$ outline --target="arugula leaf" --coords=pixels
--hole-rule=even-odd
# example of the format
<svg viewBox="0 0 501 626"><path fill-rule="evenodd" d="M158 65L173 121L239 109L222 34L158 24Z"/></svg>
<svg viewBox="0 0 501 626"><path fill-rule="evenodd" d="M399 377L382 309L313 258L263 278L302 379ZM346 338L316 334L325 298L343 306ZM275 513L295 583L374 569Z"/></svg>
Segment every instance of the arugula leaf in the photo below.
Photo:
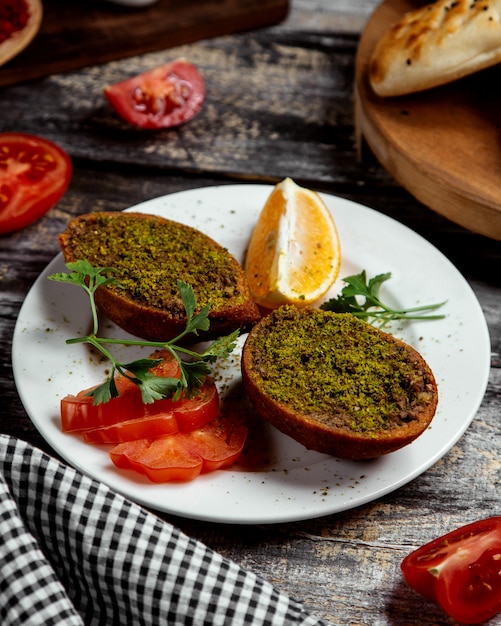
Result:
<svg viewBox="0 0 501 626"><path fill-rule="evenodd" d="M83 288L89 296L93 322L93 331L88 335L67 340L67 344L88 343L102 353L112 364L111 372L106 381L89 392L95 405L107 402L119 395L114 378L117 371L139 386L143 403L148 404L162 398L172 398L177 401L183 393L188 398L196 394L211 370L208 364L220 358L227 358L235 348L239 330L235 331L226 337L217 338L202 354L178 344L186 334L209 330L210 324L209 315L210 305L205 306L196 314L197 301L192 287L179 279L177 283L186 313L187 321L185 329L174 339L164 342L102 338L98 336L98 327L99 323L94 295L99 287L120 282L112 274L117 270L113 268L94 267L86 260L79 260L65 265L71 273L57 273L50 275L47 279ZM125 364L120 362L105 348L105 344L113 344L146 346L168 350L178 361L181 372L180 378L159 377L149 372L160 360L151 358L139 359ZM180 353L185 355L188 359L181 358Z"/></svg>
<svg viewBox="0 0 501 626"><path fill-rule="evenodd" d="M378 322L383 326L390 321L400 319L436 320L444 318L444 315L430 315L426 313L440 308L445 302L404 309L402 310L394 309L382 301L379 296L381 285L392 277L390 272L377 275L367 281L366 271L364 269L360 274L349 276L343 279L346 285L338 296L327 301L321 305L320 309L341 313L350 313L371 323Z"/></svg>

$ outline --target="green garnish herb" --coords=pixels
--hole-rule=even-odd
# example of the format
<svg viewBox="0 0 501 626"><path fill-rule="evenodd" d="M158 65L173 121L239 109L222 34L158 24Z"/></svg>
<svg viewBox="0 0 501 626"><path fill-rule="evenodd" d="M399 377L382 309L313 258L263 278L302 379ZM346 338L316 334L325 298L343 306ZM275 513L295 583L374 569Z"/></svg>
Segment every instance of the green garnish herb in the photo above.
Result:
<svg viewBox="0 0 501 626"><path fill-rule="evenodd" d="M366 273L364 269L360 274L350 276L343 279L346 285L338 296L327 301L321 305L320 309L341 313L350 313L371 323L379 322L378 326L383 326L393 320L405 319L410 320L435 320L445 318L442 314L427 314L441 307L445 302L400 310L394 309L382 302L379 296L380 286L392 276L390 272L377 275L367 281Z"/></svg>
<svg viewBox="0 0 501 626"><path fill-rule="evenodd" d="M204 352L198 353L178 344L182 338L191 333L198 335L198 331L205 331L209 329L210 323L208 316L210 305L206 305L195 315L196 297L191 286L179 280L177 283L187 316L186 328L177 337L165 342L104 338L98 336L99 323L94 294L99 287L120 282L112 274L116 271L109 267L93 267L86 259L65 264L71 273L58 273L48 276L50 280L77 286L83 288L89 296L93 322L93 331L87 336L68 339L66 344L86 343L91 345L104 355L112 364L111 372L106 381L89 392L95 405L102 404L119 395L114 378L118 372L140 387L143 404L149 404L161 398L172 398L177 401L183 392L186 399L196 394L211 370L208 364L229 356L235 347L239 332L235 331L229 335L221 337L212 342ZM104 347L109 344L133 345L150 347L169 351L179 363L181 372L180 378L154 376L150 371L161 359L143 358L125 364L120 362ZM180 353L189 359L181 358Z"/></svg>

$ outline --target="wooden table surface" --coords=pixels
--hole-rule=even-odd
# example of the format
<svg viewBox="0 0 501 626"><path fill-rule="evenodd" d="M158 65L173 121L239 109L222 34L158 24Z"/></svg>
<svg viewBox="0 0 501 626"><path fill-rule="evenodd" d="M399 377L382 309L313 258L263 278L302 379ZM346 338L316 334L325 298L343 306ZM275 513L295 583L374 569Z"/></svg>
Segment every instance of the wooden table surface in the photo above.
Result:
<svg viewBox="0 0 501 626"><path fill-rule="evenodd" d="M257 182L274 183L289 175L301 184L367 205L401 222L428 239L458 267L475 292L487 320L492 340L491 372L486 394L474 421L456 445L428 471L391 494L353 510L313 520L262 526L207 523L161 515L167 520L301 600L313 612L338 625L453 624L440 610L405 587L398 568L403 557L418 545L470 521L501 513L500 477L501 349L501 243L464 230L420 204L385 172L370 154L358 160L354 130L352 87L358 37L377 0L292 0L289 17L279 25L195 43L3 88L0 99L0 131L21 131L39 134L60 144L72 157L75 172L66 195L41 221L19 232L0 237L0 432L18 436L52 453L30 421L17 394L11 367L11 342L18 311L35 278L58 252L57 235L72 216L99 209L118 210L170 192L216 184ZM138 132L118 120L103 100L102 87L178 56L185 56L199 66L207 81L207 98L202 112L188 124L176 129L153 133Z"/></svg>

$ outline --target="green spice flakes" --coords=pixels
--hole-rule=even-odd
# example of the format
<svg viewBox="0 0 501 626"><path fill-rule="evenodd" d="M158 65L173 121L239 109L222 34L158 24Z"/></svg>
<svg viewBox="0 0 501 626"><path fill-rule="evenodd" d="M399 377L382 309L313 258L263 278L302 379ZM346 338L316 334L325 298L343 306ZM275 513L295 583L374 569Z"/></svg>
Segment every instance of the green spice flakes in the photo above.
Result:
<svg viewBox="0 0 501 626"><path fill-rule="evenodd" d="M208 304L213 308L223 306L231 299L237 304L244 300L238 288L234 260L224 248L199 231L171 220L144 219L133 213L96 213L94 227L90 228L84 223L81 232L72 233L72 251L75 258L88 260L93 266L114 267L119 284L110 288L144 306L171 311L173 315L180 314L184 311L176 281L180 280L192 286L195 293L199 309Z"/></svg>
<svg viewBox="0 0 501 626"><path fill-rule="evenodd" d="M275 401L284 403L292 410L315 418L332 427L349 428L354 432L370 434L397 427L412 419L417 404L426 399L426 381L419 360L414 358L406 346L365 322L349 314L310 309L300 311L294 307L286 306L273 312L264 328L252 338L253 368L262 390Z"/></svg>

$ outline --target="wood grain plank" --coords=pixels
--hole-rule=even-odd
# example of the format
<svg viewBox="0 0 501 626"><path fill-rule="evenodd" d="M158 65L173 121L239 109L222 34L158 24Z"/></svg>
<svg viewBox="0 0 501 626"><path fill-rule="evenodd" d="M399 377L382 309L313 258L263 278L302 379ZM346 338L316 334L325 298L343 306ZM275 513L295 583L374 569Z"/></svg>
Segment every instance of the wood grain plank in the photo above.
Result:
<svg viewBox="0 0 501 626"><path fill-rule="evenodd" d="M288 10L288 0L259 0L258 6L251 0L161 0L145 8L138 9L96 1L69 2L65 0L45 0L42 25L38 34L26 50L0 69L0 86L34 79L158 50L162 50L199 40L276 24L286 17Z"/></svg>
<svg viewBox="0 0 501 626"><path fill-rule="evenodd" d="M271 40L265 31L237 36L222 37L84 70L80 72L53 76L37 83L37 102L33 107L31 83L6 87L0 100L0 131L16 130L37 133L42 129L46 137L58 142L73 158L128 165L138 163L163 170L172 169L189 173L203 172L236 176L251 179L271 180L290 175L306 180L330 181L337 178L341 161L356 168L352 119L352 86L346 77L352 76L356 37L331 35L276 33ZM102 91L105 86L161 64L178 56L184 56L197 65L205 78L207 93L202 110L189 124L163 131L145 133L120 120L105 100ZM15 116L8 112L15 106Z"/></svg>

